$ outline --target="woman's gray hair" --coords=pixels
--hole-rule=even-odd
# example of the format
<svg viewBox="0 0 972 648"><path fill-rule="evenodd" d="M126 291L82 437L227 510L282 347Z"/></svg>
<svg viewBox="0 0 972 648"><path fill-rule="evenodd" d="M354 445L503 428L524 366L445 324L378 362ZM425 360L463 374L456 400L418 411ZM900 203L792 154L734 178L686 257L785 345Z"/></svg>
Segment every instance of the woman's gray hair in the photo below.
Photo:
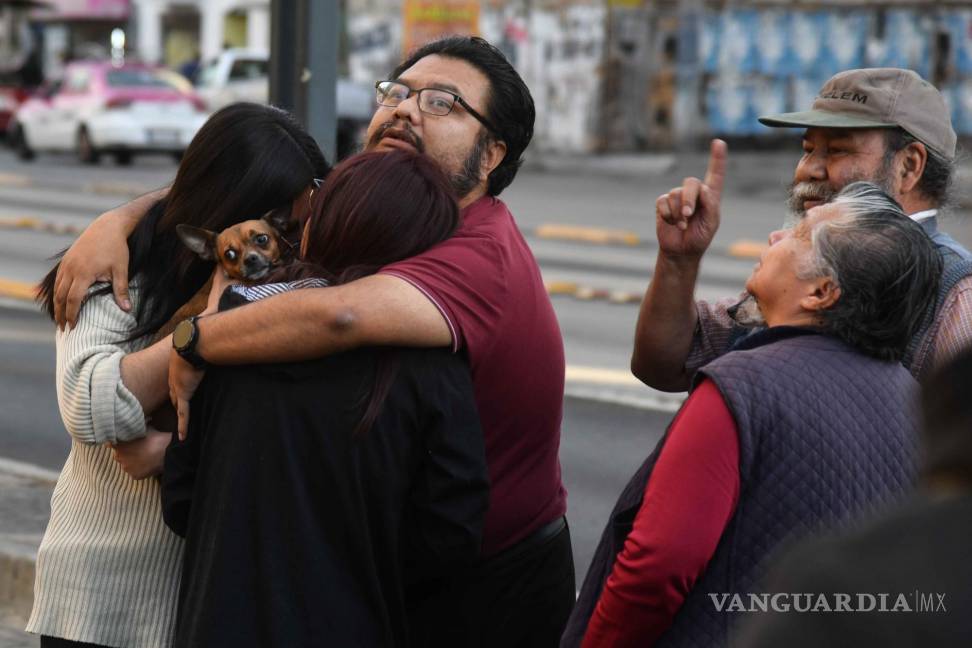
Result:
<svg viewBox="0 0 972 648"><path fill-rule="evenodd" d="M832 307L822 312L822 328L870 355L888 360L900 360L913 334L917 333L926 311L935 305L941 273L941 260L932 241L920 226L904 214L900 205L877 185L866 182L855 182L845 187L831 202L841 211L836 218L816 224L811 234L812 252L811 260L798 274L803 278L827 276L840 288L840 296Z"/></svg>

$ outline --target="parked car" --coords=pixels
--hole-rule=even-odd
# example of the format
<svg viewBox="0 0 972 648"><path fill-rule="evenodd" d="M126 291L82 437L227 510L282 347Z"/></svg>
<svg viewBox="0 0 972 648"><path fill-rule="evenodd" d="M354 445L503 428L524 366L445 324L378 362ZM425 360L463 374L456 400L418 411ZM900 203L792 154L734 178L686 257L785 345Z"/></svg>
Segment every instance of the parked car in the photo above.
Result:
<svg viewBox="0 0 972 648"><path fill-rule="evenodd" d="M231 103L242 101L261 103L267 103L269 99L269 55L264 51L233 48L224 51L217 57L205 63L200 69L196 83L196 90L213 112ZM372 117L375 107L375 94L372 85L356 83L346 78L339 78L337 85L337 136L338 158L342 158L354 150Z"/></svg>
<svg viewBox="0 0 972 648"><path fill-rule="evenodd" d="M206 120L208 112L204 103L189 85L171 80L172 73L144 64L114 64L110 62L78 62L67 65L63 80L46 84L16 110L8 130L10 141L21 160L31 160L36 151L74 151L84 163L96 163L102 154L111 154L119 165L130 164L133 154L149 152L169 153L179 158L194 135Z"/></svg>

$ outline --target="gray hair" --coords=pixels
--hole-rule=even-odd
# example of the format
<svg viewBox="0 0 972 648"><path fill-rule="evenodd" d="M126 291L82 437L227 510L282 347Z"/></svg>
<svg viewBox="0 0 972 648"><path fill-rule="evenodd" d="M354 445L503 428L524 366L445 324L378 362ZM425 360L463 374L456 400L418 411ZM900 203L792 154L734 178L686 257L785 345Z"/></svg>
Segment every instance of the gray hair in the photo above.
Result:
<svg viewBox="0 0 972 648"><path fill-rule="evenodd" d="M944 156L925 144L927 158L924 170L918 184L918 188L922 195L936 207L940 209L947 207L951 201L951 190L955 169L955 161ZM885 138L884 173L889 172L894 155L914 142L924 143L902 129L888 129Z"/></svg>
<svg viewBox="0 0 972 648"><path fill-rule="evenodd" d="M822 314L824 329L870 355L888 360L900 360L912 336L917 332L927 309L934 307L941 273L941 260L931 240L921 227L905 215L899 204L878 186L867 182L855 182L842 189L831 203L841 208L837 218L816 224L811 234L812 251L811 258L798 274L803 278L828 276L839 286L841 293L836 303Z"/></svg>

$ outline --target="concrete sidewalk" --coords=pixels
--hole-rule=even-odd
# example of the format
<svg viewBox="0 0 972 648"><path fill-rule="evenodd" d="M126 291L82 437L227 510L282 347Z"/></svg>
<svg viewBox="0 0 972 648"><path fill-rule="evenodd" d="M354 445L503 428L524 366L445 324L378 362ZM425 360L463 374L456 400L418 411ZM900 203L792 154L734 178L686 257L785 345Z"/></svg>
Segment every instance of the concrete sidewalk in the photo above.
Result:
<svg viewBox="0 0 972 648"><path fill-rule="evenodd" d="M23 632L32 604L36 554L49 518L51 497L57 476L55 472L22 463L0 458L0 524L0 645L4 648L23 648L37 645L37 638Z"/></svg>

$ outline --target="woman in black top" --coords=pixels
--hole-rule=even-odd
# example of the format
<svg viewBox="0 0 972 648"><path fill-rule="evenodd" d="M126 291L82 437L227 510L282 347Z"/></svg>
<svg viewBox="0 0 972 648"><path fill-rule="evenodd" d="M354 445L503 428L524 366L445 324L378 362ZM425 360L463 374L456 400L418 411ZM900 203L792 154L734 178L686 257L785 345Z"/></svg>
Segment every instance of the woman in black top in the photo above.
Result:
<svg viewBox="0 0 972 648"><path fill-rule="evenodd" d="M187 440L169 447L163 479L163 512L167 525L187 538L175 646L382 646L410 644L409 612L443 571L477 557L489 490L484 450L468 367L463 358L442 350L364 348L305 363L210 368L195 399ZM361 154L337 167L315 200L302 245L304 261L276 279L296 280L316 276L337 284L370 274L387 264L414 255L450 236L458 222L458 210L446 179L432 160L408 152Z"/></svg>

